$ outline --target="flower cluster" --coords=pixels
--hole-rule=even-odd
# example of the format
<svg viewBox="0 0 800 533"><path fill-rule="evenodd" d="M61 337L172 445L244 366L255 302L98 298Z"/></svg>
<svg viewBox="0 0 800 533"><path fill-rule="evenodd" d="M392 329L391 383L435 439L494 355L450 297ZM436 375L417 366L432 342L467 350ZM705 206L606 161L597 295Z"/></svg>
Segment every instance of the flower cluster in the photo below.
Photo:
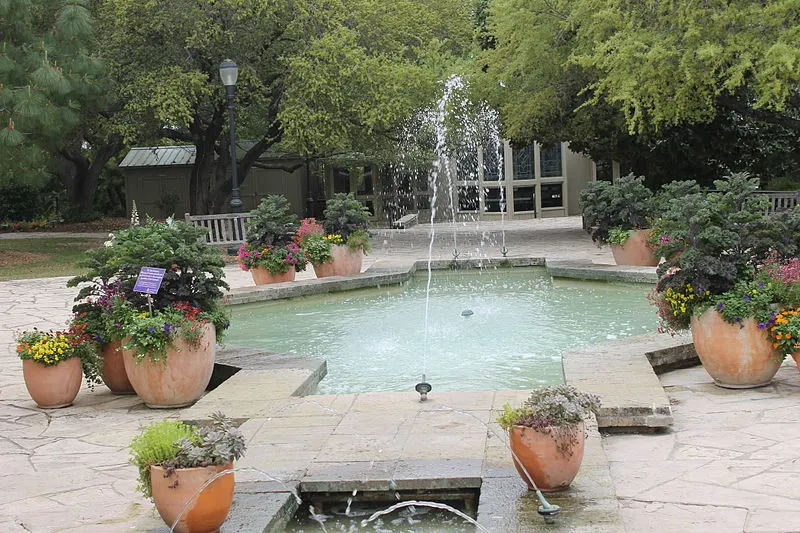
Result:
<svg viewBox="0 0 800 533"><path fill-rule="evenodd" d="M238 251L237 258L242 269L247 271L253 268L265 268L272 274L286 273L292 266L298 271L304 270L307 260L304 250L297 244L292 242L282 246L267 245L262 247L257 247L249 243L242 244Z"/></svg>
<svg viewBox="0 0 800 533"><path fill-rule="evenodd" d="M768 333L773 346L782 354L790 354L800 351L800 307L784 309L776 314L771 324L768 325Z"/></svg>
<svg viewBox="0 0 800 533"><path fill-rule="evenodd" d="M677 289L669 287L663 292L654 291L648 297L652 305L656 306L660 322L659 331L671 333L688 327L693 313L697 305L703 302L711 294L707 290L701 295L697 294L692 284L687 284Z"/></svg>
<svg viewBox="0 0 800 533"><path fill-rule="evenodd" d="M310 235L316 235L314 234L324 235L324 229L322 225L316 222L316 218L308 218L300 220L300 225L294 237L294 243L301 247L304 239Z"/></svg>
<svg viewBox="0 0 800 533"><path fill-rule="evenodd" d="M45 332L34 330L34 331L22 333L18 340L17 351L20 358L24 360L32 360L47 366L55 365L62 361L76 356L75 345L70 338L69 334L63 331L51 332Z"/></svg>
<svg viewBox="0 0 800 533"><path fill-rule="evenodd" d="M323 240L331 245L344 245L345 241L340 234L328 234L323 236Z"/></svg>

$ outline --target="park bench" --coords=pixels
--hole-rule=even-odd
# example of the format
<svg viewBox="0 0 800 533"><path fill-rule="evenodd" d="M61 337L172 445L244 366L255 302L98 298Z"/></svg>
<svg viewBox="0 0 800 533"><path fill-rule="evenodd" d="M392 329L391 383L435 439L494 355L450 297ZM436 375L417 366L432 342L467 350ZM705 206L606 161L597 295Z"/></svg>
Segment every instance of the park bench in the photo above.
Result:
<svg viewBox="0 0 800 533"><path fill-rule="evenodd" d="M185 212L185 221L195 226L204 228L208 230L204 238L204 243L215 246L224 246L239 245L245 242L247 237L246 230L246 220L254 215L247 213L233 213L210 215L191 215Z"/></svg>
<svg viewBox="0 0 800 533"><path fill-rule="evenodd" d="M418 223L418 213L409 213L397 220L392 223L392 227L396 229L406 229L415 225Z"/></svg>

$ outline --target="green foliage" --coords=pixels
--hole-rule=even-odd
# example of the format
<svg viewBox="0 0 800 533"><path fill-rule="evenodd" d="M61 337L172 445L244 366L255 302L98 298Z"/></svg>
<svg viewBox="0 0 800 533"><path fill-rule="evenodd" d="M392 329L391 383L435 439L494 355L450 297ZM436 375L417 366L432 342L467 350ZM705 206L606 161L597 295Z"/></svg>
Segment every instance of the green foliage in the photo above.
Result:
<svg viewBox="0 0 800 533"><path fill-rule="evenodd" d="M132 439L130 446L131 461L138 469L139 490L148 498L152 498L152 487L150 477L150 467L154 465L163 466L168 473L176 468L190 468L214 465L224 465L243 456L246 447L243 435L238 428L234 427L231 420L220 412L211 414L211 425L198 428L187 425L181 421L163 420L143 427L141 433Z"/></svg>
<svg viewBox="0 0 800 533"><path fill-rule="evenodd" d="M748 279L738 281L729 291L709 299L704 305L698 307L697 312L700 313L712 305L720 313L725 321L733 324L737 324L748 318L753 318L762 325L762 329L766 329L765 324L769 323L777 311L780 303L780 290L774 283Z"/></svg>
<svg viewBox="0 0 800 533"><path fill-rule="evenodd" d="M584 219L593 241L601 243L608 242L609 233L614 227L619 231L635 229L643 229L649 227L649 219L653 216L654 208L651 191L644 185L644 178L629 175L619 178L613 182L597 181L589 183L580 193L580 202L583 209Z"/></svg>
<svg viewBox="0 0 800 533"><path fill-rule="evenodd" d="M800 244L800 234L791 232L792 227L796 228L798 213L790 213L784 216L766 216L769 200L764 197L752 194L759 182L743 174L734 174L724 180L715 181L715 191L688 194L667 204L668 208L661 213L661 222L666 229L663 244L657 247L656 253L668 259L658 267L659 276L658 290L663 292L669 287L678 290L686 286L692 286L697 294L709 291L711 295L719 295L731 289L737 281L752 277L754 265L773 249L786 256L796 255Z"/></svg>
<svg viewBox="0 0 800 533"><path fill-rule="evenodd" d="M327 200L324 215L325 219L324 226L326 233L340 235L346 242L351 234L357 230L366 230L368 225L368 220L370 216L369 210L359 201L355 197L352 193L347 194L343 193L337 193L331 198Z"/></svg>
<svg viewBox="0 0 800 533"><path fill-rule="evenodd" d="M331 253L332 245L329 239L326 239L323 234L315 233L304 236L302 244L308 261L315 265L320 265L330 260L332 256Z"/></svg>
<svg viewBox="0 0 800 533"><path fill-rule="evenodd" d="M76 301L98 293L102 284L115 280L120 281L120 289L126 300L139 309L147 309L145 297L132 290L141 267L146 266L167 269L160 290L154 297L154 309L168 308L175 302L190 302L192 306L207 310L215 309L216 304L223 296L222 289L228 289L223 270L224 262L218 250L206 245L199 240L206 230L176 220L169 224L152 221L142 226L136 226L116 232L105 246L87 252L85 260L80 264L88 269L86 274L71 279L67 285L75 286L82 282L91 282L80 290Z"/></svg>
<svg viewBox="0 0 800 533"><path fill-rule="evenodd" d="M249 212L254 216L247 220L247 242L255 248L271 245L282 246L292 242L298 227L298 218L292 211L290 203L284 196L270 195L261 200L257 208Z"/></svg>
<svg viewBox="0 0 800 533"><path fill-rule="evenodd" d="M628 239L630 235L630 230L625 230L618 227L612 227L609 231L606 243L610 245L623 246Z"/></svg>
<svg viewBox="0 0 800 533"><path fill-rule="evenodd" d="M528 427L544 432L555 431L566 437L559 447L559 452L568 456L578 435L574 425L580 422L600 407L600 399L595 395L581 392L569 385L536 388L521 407L516 409L505 403L503 412L497 419L498 424L505 430L509 430L512 426L517 425Z"/></svg>
<svg viewBox="0 0 800 533"><path fill-rule="evenodd" d="M196 430L180 421L170 420L162 420L143 427L141 433L132 439L130 446L131 457L130 462L138 468L138 488L146 498L152 498L152 486L150 480L150 467L154 465L162 465L165 461L176 458L178 450L178 443L183 439L196 439Z"/></svg>
<svg viewBox="0 0 800 533"><path fill-rule="evenodd" d="M353 249L361 249L366 255L373 249L367 231L359 229L351 232L346 241L347 246Z"/></svg>
<svg viewBox="0 0 800 533"><path fill-rule="evenodd" d="M43 189L21 184L11 184L9 185L0 187L0 211L3 220L8 221L32 221L47 213L43 211L39 199Z"/></svg>
<svg viewBox="0 0 800 533"><path fill-rule="evenodd" d="M620 160L626 172L646 175L651 186L674 179L695 179L707 186L722 175L746 170L765 180L778 174L800 178L796 162L800 144L797 91L799 42L796 30L800 21L795 0L685 3L679 2L608 0L495 0L488 4L488 22L481 25L481 41L490 41L476 63L474 86L478 94L500 110L507 136L518 142L568 140L572 149L588 153L596 160Z"/></svg>

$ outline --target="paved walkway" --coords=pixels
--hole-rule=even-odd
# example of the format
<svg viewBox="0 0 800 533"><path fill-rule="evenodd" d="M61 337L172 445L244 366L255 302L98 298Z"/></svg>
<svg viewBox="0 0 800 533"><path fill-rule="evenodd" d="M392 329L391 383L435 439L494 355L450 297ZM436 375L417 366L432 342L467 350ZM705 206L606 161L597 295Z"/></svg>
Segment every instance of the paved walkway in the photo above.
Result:
<svg viewBox="0 0 800 533"><path fill-rule="evenodd" d="M774 385L754 391L726 391L713 386L702 369L674 372L661 377L673 408L674 428L665 434L604 436L603 443L624 520L618 531L639 532L784 532L800 530L800 495L791 482L797 478L800 459L797 400L800 395L800 375L795 368L785 364ZM0 532L100 532L148 531L161 525L150 504L135 492L135 470L127 462L127 443L143 423L180 413L147 410L136 398L112 396L101 386L93 393L84 388L71 408L45 411L36 408L24 389L21 368L14 352L13 332L23 329L61 327L67 319L75 291L64 286L66 278L0 282L0 506ZM471 257L500 257L504 242L499 223L436 224L434 244L430 246L430 226L422 225L403 231L379 230L373 240L375 249L365 263L425 258L431 246L434 258ZM609 250L595 248L580 227L579 217L557 219L504 222L507 257L528 256L565 260L612 263ZM251 284L248 274L231 265L225 269L232 288ZM362 424L367 433L376 422L368 420ZM575 531L568 521L559 531ZM248 437L256 439L260 432L253 430ZM308 271L297 278L314 276Z"/></svg>

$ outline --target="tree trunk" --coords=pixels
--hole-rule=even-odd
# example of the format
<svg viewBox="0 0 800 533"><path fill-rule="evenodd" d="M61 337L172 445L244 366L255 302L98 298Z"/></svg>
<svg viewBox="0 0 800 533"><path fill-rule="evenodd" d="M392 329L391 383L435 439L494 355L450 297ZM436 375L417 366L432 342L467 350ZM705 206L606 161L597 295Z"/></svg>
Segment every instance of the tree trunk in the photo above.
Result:
<svg viewBox="0 0 800 533"><path fill-rule="evenodd" d="M123 146L121 139L115 138L97 145L94 152L94 159L90 161L85 152L78 147L69 148L61 151L64 162L60 176L67 193L67 198L78 219L90 219L94 214L93 202L99 183L101 172L110 159L120 152Z"/></svg>
<svg viewBox="0 0 800 533"><path fill-rule="evenodd" d="M215 165L215 148L222 130L224 118L225 105L217 105L209 123L205 124L197 114L191 126L191 131L195 152L195 160L191 170L189 186L190 204L190 214L209 214L211 207L211 191L210 187Z"/></svg>

